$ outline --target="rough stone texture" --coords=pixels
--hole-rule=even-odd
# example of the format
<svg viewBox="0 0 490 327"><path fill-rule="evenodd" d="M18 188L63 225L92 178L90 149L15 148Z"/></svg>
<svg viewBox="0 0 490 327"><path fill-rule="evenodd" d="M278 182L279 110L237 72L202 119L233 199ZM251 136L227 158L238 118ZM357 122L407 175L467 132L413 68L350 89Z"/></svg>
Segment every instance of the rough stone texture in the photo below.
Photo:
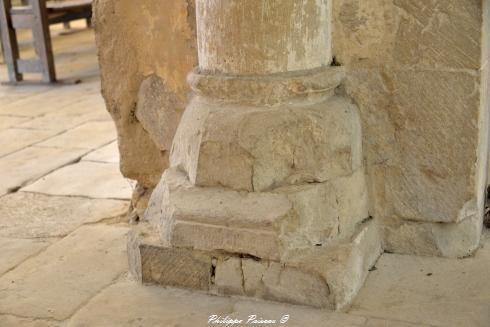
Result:
<svg viewBox="0 0 490 327"><path fill-rule="evenodd" d="M105 219L118 217L125 214L128 209L128 202L126 201L99 199L91 199L76 197L63 197L23 192L18 192L2 197L2 202L0 206L0 236L4 237L25 238L41 238L64 237L81 225L85 223L94 223Z"/></svg>
<svg viewBox="0 0 490 327"><path fill-rule="evenodd" d="M142 82L138 94L138 99L136 113L136 117L143 127L149 134L151 138L161 151L170 151L175 132L185 107L184 101L176 94L166 86L161 78L156 75L151 75Z"/></svg>
<svg viewBox="0 0 490 327"><path fill-rule="evenodd" d="M481 219L482 215L487 164L488 141L488 108L485 94L488 69L484 69L482 50L483 7L480 1L441 1L377 0L368 2L357 0L335 0L333 4L334 20L333 52L338 62L345 65L347 77L344 86L345 93L354 99L360 109L363 126L363 134L372 216L393 220L392 224L405 224L401 220L441 223L455 223L465 220ZM413 244L412 252L434 255L447 255L437 248L424 248L423 243ZM479 237L475 232L465 251L449 251L452 253L467 253L474 250ZM401 243L392 242L391 250L406 253L408 249ZM424 234L424 224L411 224L413 234Z"/></svg>
<svg viewBox="0 0 490 327"><path fill-rule="evenodd" d="M32 184L22 189L23 191L41 193L54 195L83 196L93 198L126 199L131 199L132 189L130 182L124 179L121 175L117 164L83 161L82 162L64 167L44 177Z"/></svg>
<svg viewBox="0 0 490 327"><path fill-rule="evenodd" d="M488 31L488 5L477 1L407 0L333 0L332 5L332 32L333 54L337 62L345 66L347 75L343 90L360 107L370 199L370 215L393 220L392 224L402 224L402 220L441 223L456 223L482 213L488 154L488 99L485 95L487 90L489 49L487 38L481 38L483 31ZM142 66L158 65L165 56L170 65L178 68L182 90L187 88L183 77L195 63L194 39L188 28L194 12L183 10L189 17L174 15L170 21L187 26L173 36L165 34L174 28L159 28L155 30L172 40L173 48L153 52L153 48L160 47L160 33L155 37L156 41L148 42L136 28L129 30L123 26L118 15L131 6L127 0L114 5L108 1L100 1L97 5L101 21L110 22L106 30L99 29L99 44L112 37L115 29L125 37L100 54L107 81L116 80L116 75L140 76L136 63ZM293 67L295 63L270 57L268 52L261 57L265 65L246 61L245 55L235 62L220 62L210 58L230 47L216 46L221 42L238 42L218 27L213 35L203 33L202 52L203 67L212 71L235 72L243 70L267 72ZM239 148L231 147L224 149L213 143L206 146L207 156L214 160L217 151L229 153L223 160L229 165L242 166L243 173L234 176L222 171L219 179L211 176L218 183L233 184L242 189L249 189L254 186L249 177L250 156ZM128 118L143 77L123 79L131 86L116 88L117 83L106 83L106 94L117 94L118 101L108 102L111 108L120 108ZM272 38L276 30L261 33L252 32L239 35L246 41L253 35L264 35L271 49L281 48L288 39ZM156 166L142 158L156 152L155 148L141 141L146 153L132 157L145 162L133 170L142 172ZM159 75L164 86L172 89L172 84L151 68L146 69L152 81ZM203 5L200 10L223 16L225 8L219 8L217 2L210 9ZM137 137L135 126L127 130L133 140L148 140L148 135ZM125 59L117 57L117 45L131 50ZM124 69L105 69L104 60L108 63L125 63ZM186 1L179 1L166 5L165 14L170 13ZM441 254L440 249L429 251L413 248L414 253ZM315 55L321 52L328 63L330 50L320 51L315 47ZM128 144L123 150L129 156L137 151ZM288 2L280 12L284 13L298 3ZM243 24L239 16L227 15L234 18L232 26ZM155 27L161 21L153 15L148 15ZM188 50L184 56L171 56L184 48ZM402 245L393 244L393 250L405 252ZM207 20L200 20L201 29L206 31ZM471 250L479 239L473 238L467 252ZM296 54L297 63L309 55ZM208 17L217 27L228 22L212 20ZM269 1L265 6L271 10L277 3ZM412 225L423 233L424 225ZM126 46L130 41L141 46L136 47ZM214 166L212 161L209 166L211 175ZM286 15L279 18L285 20L292 18ZM239 4L245 8L251 4Z"/></svg>
<svg viewBox="0 0 490 327"><path fill-rule="evenodd" d="M230 257L216 263L215 272L215 278L214 282L216 286L217 290L220 294L224 294L239 295L244 294L244 274L242 266L244 260L236 257Z"/></svg>
<svg viewBox="0 0 490 327"><path fill-rule="evenodd" d="M369 216L367 209L367 195L364 175L361 169L349 177L340 177L327 182L285 187L277 189L273 193L261 192L239 192L224 188L198 187L193 186L183 173L171 168L165 172L161 182L154 191L145 217L158 230L165 245L186 248L192 248L209 251L222 250L232 253L244 253L262 258L278 260L286 250L333 244L343 241L349 241L360 223Z"/></svg>
<svg viewBox="0 0 490 327"><path fill-rule="evenodd" d="M208 290L211 283L211 274L212 260L211 255L187 249L166 248L162 247L158 238L153 231L148 229L148 226L144 226L132 231L128 240L128 254L130 271L135 278L141 282L148 283L155 283L164 285L203 290Z"/></svg>
<svg viewBox="0 0 490 327"><path fill-rule="evenodd" d="M330 28L331 2L326 0L261 0L251 1L217 0L206 2L197 1L197 11L199 66L202 70L233 75L269 74L290 71L306 70L328 65L331 59L331 41Z"/></svg>
<svg viewBox="0 0 490 327"><path fill-rule="evenodd" d="M145 187L154 187L159 181L161 174L168 164L168 144L172 138L172 130L178 122L177 116L171 116L173 112L178 113L183 107L175 108L174 105L184 106L189 87L186 82L186 75L197 63L195 27L194 0L146 0L136 2L132 0L96 0L94 4L94 19L99 58L101 68L103 93L108 109L115 121L118 131L121 154L121 170L124 176L136 180ZM165 98L153 97L150 89L148 97L143 89L140 94L143 98L138 99L141 83L149 76L159 77L165 88ZM160 117L168 125L165 129L165 141L160 144L153 142L161 140L162 131L156 131L154 122L148 122L157 109L159 113L165 109L166 115ZM167 113L172 117L172 121L166 121ZM138 116L146 123L140 124Z"/></svg>
<svg viewBox="0 0 490 327"><path fill-rule="evenodd" d="M81 228L67 237L51 246L44 252L5 274L0 279L0 306L2 314L10 314L23 317L49 318L59 320L67 319L84 303L105 287L109 285L124 272L127 271L127 263L124 236L127 232L127 228L107 226L91 226ZM56 277L56 283L51 282Z"/></svg>
<svg viewBox="0 0 490 327"><path fill-rule="evenodd" d="M295 106L284 105L272 108L242 106L238 105L222 105L197 97L190 103L178 128L171 158L171 167L180 167L188 173L191 183L201 186L225 186L236 190L257 191L265 191L282 186L310 182L323 182L334 177L349 175L361 165L361 145L360 124L357 109L343 98L333 97L325 102Z"/></svg>
<svg viewBox="0 0 490 327"><path fill-rule="evenodd" d="M324 308L334 308L338 310L346 310L363 283L369 270L375 263L382 251L380 238L377 227L372 220L359 226L357 233L350 240L333 246L306 248L290 251L279 261L263 260L242 254L252 246L248 244L244 250L236 247L236 253L224 252L219 249L213 248L203 251L194 249L162 246L158 235L151 225L143 223L132 231L128 244L130 271L137 280L167 285L204 290L229 295L245 295L264 299ZM197 238L197 234L184 233ZM244 233L239 233L237 237L241 237Z"/></svg>

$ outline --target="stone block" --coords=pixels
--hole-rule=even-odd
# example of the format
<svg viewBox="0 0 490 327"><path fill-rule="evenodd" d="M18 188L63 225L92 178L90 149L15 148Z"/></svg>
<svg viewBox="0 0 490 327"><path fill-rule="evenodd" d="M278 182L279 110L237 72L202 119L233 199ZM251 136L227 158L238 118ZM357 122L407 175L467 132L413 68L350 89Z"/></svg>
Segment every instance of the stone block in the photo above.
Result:
<svg viewBox="0 0 490 327"><path fill-rule="evenodd" d="M174 135L176 130L185 106L185 102L166 86L163 79L156 75L150 75L144 79L140 86L138 94L138 99L136 113L136 117L143 127L149 134L151 138L161 151L170 151Z"/></svg>
<svg viewBox="0 0 490 327"><path fill-rule="evenodd" d="M243 278L244 274L242 271L242 259L235 257L230 257L217 262L215 270L215 278L214 282L218 291L220 294L243 295L244 293L244 287Z"/></svg>
<svg viewBox="0 0 490 327"><path fill-rule="evenodd" d="M384 246L387 251L396 253L429 256L440 256L456 258L460 258L469 256L479 248L483 226L483 217L477 214L475 214L459 222L442 224L408 221L397 218L384 218L382 226L382 230L384 242Z"/></svg>
<svg viewBox="0 0 490 327"><path fill-rule="evenodd" d="M230 228L223 226L202 224L190 222L178 221L172 226L171 237L170 235L169 244L175 247L182 248L191 248L199 250L212 251L223 251L231 253L242 253L266 259L275 260L279 260L280 256L280 247L277 234L272 232L262 231L256 229L234 228Z"/></svg>
<svg viewBox="0 0 490 327"><path fill-rule="evenodd" d="M162 246L159 242L157 237L147 228L143 231L133 230L129 237L128 244L128 250L130 270L132 274L136 279L145 283L154 283L167 286L204 290L208 290L211 283L212 257L208 254L189 249L169 248Z"/></svg>
<svg viewBox="0 0 490 327"><path fill-rule="evenodd" d="M351 239L330 247L310 247L288 252L281 260L276 260L253 258L242 253L227 253L217 250L201 250L186 248L171 248L161 245L157 235L149 224L139 224L140 232L134 232L128 244L130 256L130 266L133 273L139 280L188 288L195 288L228 295L243 295L270 300L323 308L335 308L339 310L346 310L366 278L368 271L375 263L381 252L381 243L377 228L373 220L360 225L357 232ZM146 228L143 232L140 228ZM196 283L196 279L202 281Z"/></svg>
<svg viewBox="0 0 490 327"><path fill-rule="evenodd" d="M262 108L206 102L202 97L195 97L187 108L177 132L175 146L171 156L171 165L186 171L192 184L200 186L222 186L237 190L254 191L264 191L287 185L293 185L309 182L323 182L331 178L349 175L361 166L361 130L359 117L356 107L341 97L333 97L324 102L303 106L286 105Z"/></svg>
<svg viewBox="0 0 490 327"><path fill-rule="evenodd" d="M330 301L334 306L336 310L347 310L355 297L364 283L369 270L375 263L383 251L381 241L381 237L378 230L377 222L371 220L359 225L357 234L353 236L350 241L328 247L320 247L290 251L283 259L289 266L298 268L304 271L322 276L328 285L330 293Z"/></svg>
<svg viewBox="0 0 490 327"><path fill-rule="evenodd" d="M336 178L323 183L316 183L297 186L290 186L277 189L273 192L286 195L291 202L292 208L286 219L282 220L280 225L281 243L289 249L302 247L327 245L340 240L349 240L355 232L358 224L369 216L366 184L363 170L359 170L349 176Z"/></svg>

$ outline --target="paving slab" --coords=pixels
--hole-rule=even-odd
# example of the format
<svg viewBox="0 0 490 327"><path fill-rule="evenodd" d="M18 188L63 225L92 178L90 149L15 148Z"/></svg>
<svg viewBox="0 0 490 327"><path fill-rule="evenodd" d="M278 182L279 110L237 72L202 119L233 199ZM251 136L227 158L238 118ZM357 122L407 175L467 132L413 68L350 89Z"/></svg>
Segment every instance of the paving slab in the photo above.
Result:
<svg viewBox="0 0 490 327"><path fill-rule="evenodd" d="M8 128L0 131L0 140L1 144L0 151L0 157L1 157L24 148L34 144L39 143L57 134L57 131L47 130L36 130L17 128Z"/></svg>
<svg viewBox="0 0 490 327"><path fill-rule="evenodd" d="M40 146L67 148L72 148L95 149L107 144L117 139L115 127L113 122L103 121L97 121L85 123L57 136L56 136L38 144Z"/></svg>
<svg viewBox="0 0 490 327"><path fill-rule="evenodd" d="M62 326L60 322L56 322L51 320L33 319L27 318L22 318L9 315L0 315L0 321L2 327L60 327Z"/></svg>
<svg viewBox="0 0 490 327"><path fill-rule="evenodd" d="M59 133L66 131L93 120L100 120L103 115L108 115L102 100L97 98L91 99L86 99L68 106L57 112L51 112L41 116L33 118L18 125L19 128L24 128L55 131Z"/></svg>
<svg viewBox="0 0 490 327"><path fill-rule="evenodd" d="M14 115L19 116L34 117L59 110L61 110L65 107L74 103L79 102L83 99L84 93L86 94L89 89L82 85L72 85L68 86L52 86L49 90L23 98L13 102L4 104L0 108L0 114L5 115Z"/></svg>
<svg viewBox="0 0 490 327"><path fill-rule="evenodd" d="M370 319L369 319L365 326L366 327L431 327L430 325L422 324L419 323L415 324L401 321L389 320L372 318Z"/></svg>
<svg viewBox="0 0 490 327"><path fill-rule="evenodd" d="M242 324L238 324L235 326L253 325L254 318L251 316L256 315L255 322L260 319L277 321L266 326L278 326L301 327L307 326L342 327L355 327L364 326L368 319L363 317L285 304L260 301L246 300L239 298L217 297L197 292L155 286L141 285L129 280L124 280L113 285L103 291L95 297L69 320L67 327L82 327L86 326L95 327L115 326L122 327L138 326L195 327L225 324L208 324L209 320L212 315L220 316L222 320L226 318L243 320ZM281 319L285 319L286 323L281 323ZM249 324L245 323L250 319Z"/></svg>
<svg viewBox="0 0 490 327"><path fill-rule="evenodd" d="M24 239L8 238L0 237L1 260L0 261L0 276L9 270L13 268L28 258L38 253L47 247L50 243L49 241L37 240L28 240Z"/></svg>
<svg viewBox="0 0 490 327"><path fill-rule="evenodd" d="M14 269L0 277L0 313L29 318L43 318L59 320L64 320L71 316L81 306L103 289L111 284L127 270L126 237L128 229L124 227L101 225L84 226L49 247L39 255L26 261Z"/></svg>
<svg viewBox="0 0 490 327"><path fill-rule="evenodd" d="M225 314L233 312L233 302L230 298L209 296L201 293L154 286L143 286L135 282L126 280L111 286L92 299L89 303L74 315L67 324L68 327L80 327L84 326L101 327L116 326L120 327L139 326L152 327L163 326L167 327L178 326L184 327L189 326L206 326L209 316L213 314Z"/></svg>
<svg viewBox="0 0 490 327"><path fill-rule="evenodd" d="M96 162L82 161L76 164L64 167L44 177L23 189L23 191L32 192L55 195L74 196L83 196L91 198L131 199L132 190L130 182L123 178L119 170L119 165L112 163L102 163Z"/></svg>
<svg viewBox="0 0 490 327"><path fill-rule="evenodd" d="M444 327L459 326L488 327L490 323L490 283L488 283L490 268L490 238L487 231L484 239L483 246L474 257L463 259L450 259L384 254L376 265L377 269L370 274L365 285L356 299L350 312L366 316L405 321L417 324L426 324Z"/></svg>
<svg viewBox="0 0 490 327"><path fill-rule="evenodd" d="M100 199L92 199L77 197L63 197L23 192L8 194L1 198L0 211L0 237L31 238L48 238L61 237L65 236L83 224L99 222L104 219L122 216L126 214L129 206L128 201Z"/></svg>
<svg viewBox="0 0 490 327"><path fill-rule="evenodd" d="M234 309L232 316L239 317L247 322L250 316L254 315L265 320L275 320L279 322L274 325L279 326L298 327L311 326L334 327L353 327L364 326L367 320L363 317L336 312L323 309L315 309L307 307L268 302L248 300L241 300L236 303ZM281 319L287 319L286 324L280 324Z"/></svg>
<svg viewBox="0 0 490 327"><path fill-rule="evenodd" d="M17 126L20 125L25 122L29 121L32 118L24 117L10 116L4 115L0 115L0 129L4 129Z"/></svg>
<svg viewBox="0 0 490 327"><path fill-rule="evenodd" d="M6 156L0 158L0 172L2 172L0 187L0 196L29 183L47 174L60 167L75 161L84 155L88 151L83 149L65 149L57 148L37 147L33 146L21 150Z"/></svg>
<svg viewBox="0 0 490 327"><path fill-rule="evenodd" d="M119 163L119 151L117 142L115 141L88 154L81 159L84 161L90 161L110 163Z"/></svg>

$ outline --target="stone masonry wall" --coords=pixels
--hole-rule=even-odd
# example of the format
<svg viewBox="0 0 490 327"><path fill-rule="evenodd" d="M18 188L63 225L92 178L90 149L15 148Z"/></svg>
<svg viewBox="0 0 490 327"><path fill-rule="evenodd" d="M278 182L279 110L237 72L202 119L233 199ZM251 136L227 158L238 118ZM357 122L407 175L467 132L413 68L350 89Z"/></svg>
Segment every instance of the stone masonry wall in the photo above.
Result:
<svg viewBox="0 0 490 327"><path fill-rule="evenodd" d="M483 207L486 176L488 140L487 107L484 97L486 89L482 67L482 41L483 13L482 2L478 0L336 0L334 4L334 54L338 62L349 69L344 91L360 106L363 123L364 147L371 191L371 213L385 221L385 247L396 252L426 254L465 255L459 250L478 247L478 237ZM419 222L448 223L461 230L462 241L450 233L438 233L436 224L418 224ZM445 242L460 243L447 246L441 244ZM473 236L462 235L464 230ZM442 240L450 235L452 239Z"/></svg>
<svg viewBox="0 0 490 327"><path fill-rule="evenodd" d="M168 165L168 157L173 136L186 102L189 89L185 76L197 63L195 28L194 0L96 0L94 4L94 17L102 80L102 90L108 110L116 122L119 136L119 147L121 155L121 170L124 176L138 181L140 186L135 194L135 200L148 189L152 189L159 181L162 173Z"/></svg>
<svg viewBox="0 0 490 327"><path fill-rule="evenodd" d="M488 54L482 33L487 30L488 1L469 0L333 0L333 55L338 63L346 67L347 76L340 91L352 99L361 110L364 152L370 197L370 215L383 221L386 249L396 252L432 255L465 256L478 246L487 175L488 139L488 109L486 93L486 83L488 72ZM96 29L103 80L103 91L109 110L118 124L123 174L150 188L156 184L167 164L170 141L185 103L188 90L185 76L196 64L193 0L97 0L95 4Z"/></svg>

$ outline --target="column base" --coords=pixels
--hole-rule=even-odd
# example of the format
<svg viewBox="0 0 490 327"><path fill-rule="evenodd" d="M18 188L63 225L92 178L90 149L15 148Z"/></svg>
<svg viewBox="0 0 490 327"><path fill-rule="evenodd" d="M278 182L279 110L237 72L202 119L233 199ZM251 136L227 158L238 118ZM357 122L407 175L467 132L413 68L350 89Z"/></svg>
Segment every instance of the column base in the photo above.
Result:
<svg viewBox="0 0 490 327"><path fill-rule="evenodd" d="M289 251L279 260L263 259L246 254L221 251L208 251L162 245L159 235L151 225L145 222L134 227L129 237L128 247L130 271L139 282L199 290L218 295L232 295L253 297L262 299L336 310L346 310L363 284L370 268L374 266L382 251L380 238L375 220L368 220L359 225L356 233L351 239L338 244L325 247L312 247Z"/></svg>

